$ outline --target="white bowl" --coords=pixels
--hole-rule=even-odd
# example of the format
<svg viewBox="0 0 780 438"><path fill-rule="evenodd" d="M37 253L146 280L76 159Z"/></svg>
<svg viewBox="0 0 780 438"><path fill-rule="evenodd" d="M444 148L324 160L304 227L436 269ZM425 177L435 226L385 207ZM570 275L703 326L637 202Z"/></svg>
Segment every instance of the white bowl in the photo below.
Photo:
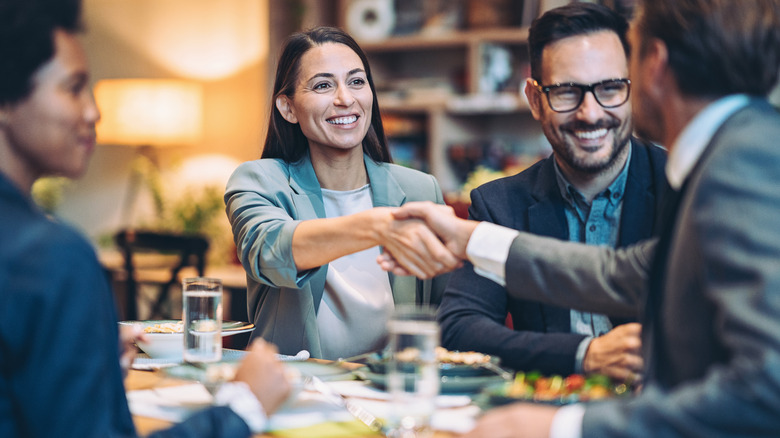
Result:
<svg viewBox="0 0 780 438"><path fill-rule="evenodd" d="M148 342L136 341L139 348L151 358L161 359L182 360L183 354L183 335L180 331L179 333L145 333ZM254 325L249 323L230 321L223 321L222 336L225 337L254 330ZM158 324L179 322L179 320L145 320L143 321L122 321L118 323L121 325L138 325L144 328Z"/></svg>

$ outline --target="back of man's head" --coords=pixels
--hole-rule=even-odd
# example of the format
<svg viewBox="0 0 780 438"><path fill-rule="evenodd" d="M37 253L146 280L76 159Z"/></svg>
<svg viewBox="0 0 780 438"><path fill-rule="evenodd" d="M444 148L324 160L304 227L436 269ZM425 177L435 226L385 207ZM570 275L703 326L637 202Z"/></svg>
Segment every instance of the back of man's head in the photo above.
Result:
<svg viewBox="0 0 780 438"><path fill-rule="evenodd" d="M62 29L69 32L77 32L80 28L80 16L81 0L0 0L0 105L13 104L27 97L32 89L32 74L52 57L54 53L53 33L55 29Z"/></svg>
<svg viewBox="0 0 780 438"><path fill-rule="evenodd" d="M641 0L639 6L637 24L642 46L634 51L640 55L648 47L647 42L653 38L660 39L666 46L669 56L669 63L682 93L692 97L715 98L729 94L742 93L758 96L766 96L777 82L780 63L780 0Z"/></svg>
<svg viewBox="0 0 780 438"><path fill-rule="evenodd" d="M602 31L612 31L619 37L627 58L629 54L629 44L627 40L627 34L628 24L625 18L616 12L606 7L591 3L575 2L549 11L533 21L528 37L531 74L534 79L541 81L542 65L542 55L546 46L562 39L574 36L585 35Z"/></svg>

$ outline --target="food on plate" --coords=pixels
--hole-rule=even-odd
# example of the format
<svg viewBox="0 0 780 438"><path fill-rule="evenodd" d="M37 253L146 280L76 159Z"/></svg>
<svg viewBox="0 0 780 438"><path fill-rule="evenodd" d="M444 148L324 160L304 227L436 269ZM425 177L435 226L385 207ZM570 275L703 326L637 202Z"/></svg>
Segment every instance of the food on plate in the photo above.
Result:
<svg viewBox="0 0 780 438"><path fill-rule="evenodd" d="M146 326L144 329L144 332L149 333L183 333L183 324L182 320L177 322L158 323Z"/></svg>
<svg viewBox="0 0 780 438"><path fill-rule="evenodd" d="M559 375L543 376L537 371L526 373L520 372L516 374L514 381L490 390L488 395L511 400L497 400L501 402L507 402L513 400L521 400L558 403L565 403L589 401L630 394L632 390L631 385L624 383L614 382L608 377L601 375L584 376L580 374L574 374L564 377Z"/></svg>
<svg viewBox="0 0 780 438"><path fill-rule="evenodd" d="M491 356L472 351L465 352L448 350L442 347L435 347L436 360L440 363L456 364L473 365L491 362ZM397 353L396 357L398 361L405 362L413 362L418 360L420 353L418 349L413 347L409 347Z"/></svg>
<svg viewBox="0 0 780 438"><path fill-rule="evenodd" d="M484 354L472 351L463 352L459 351L451 351L441 347L437 347L436 352L438 361L442 363L463 364L470 365L486 363L491 361L491 356Z"/></svg>
<svg viewBox="0 0 780 438"><path fill-rule="evenodd" d="M550 402L566 402L589 401L607 398L630 393L630 388L626 384L613 382L609 377L602 375L596 375L584 376L580 374L574 374L564 377L559 375L545 376L536 371L527 373L517 372L514 381L503 388L503 396L517 399Z"/></svg>

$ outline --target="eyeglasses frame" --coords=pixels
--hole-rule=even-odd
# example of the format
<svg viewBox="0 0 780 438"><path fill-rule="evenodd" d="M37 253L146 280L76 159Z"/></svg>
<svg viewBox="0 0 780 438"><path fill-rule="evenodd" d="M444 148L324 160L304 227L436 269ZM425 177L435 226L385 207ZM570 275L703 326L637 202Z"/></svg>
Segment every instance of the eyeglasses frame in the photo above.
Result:
<svg viewBox="0 0 780 438"><path fill-rule="evenodd" d="M533 79L533 85L537 90L545 95L549 106L554 112L563 113L571 112L576 110L581 106L587 92L591 92L598 104L603 108L609 109L618 107L624 104L629 100L631 89L631 81L627 78L612 78L589 84L569 83L559 83L548 85L541 85L537 80ZM556 110L550 102L549 92L554 89L565 86L578 88L582 91L579 102L572 109L564 110ZM608 82L620 82L627 84L627 92L625 100L618 104L614 105L604 105L595 94L595 87Z"/></svg>

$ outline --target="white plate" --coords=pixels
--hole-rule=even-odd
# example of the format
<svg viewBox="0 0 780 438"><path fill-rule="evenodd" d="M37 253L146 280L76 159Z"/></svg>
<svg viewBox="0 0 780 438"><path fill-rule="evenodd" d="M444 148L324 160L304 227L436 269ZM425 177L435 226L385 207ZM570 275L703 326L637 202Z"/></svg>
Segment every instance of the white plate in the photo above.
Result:
<svg viewBox="0 0 780 438"><path fill-rule="evenodd" d="M183 333L145 333L149 342L137 342L138 347L152 358L159 359L176 359L181 360L183 352ZM244 322L230 321L223 321L222 328L222 336L225 337L254 330L254 324ZM174 323L179 322L179 320L148 320L138 321L131 320L118 322L121 325L139 325L143 328L157 324Z"/></svg>

